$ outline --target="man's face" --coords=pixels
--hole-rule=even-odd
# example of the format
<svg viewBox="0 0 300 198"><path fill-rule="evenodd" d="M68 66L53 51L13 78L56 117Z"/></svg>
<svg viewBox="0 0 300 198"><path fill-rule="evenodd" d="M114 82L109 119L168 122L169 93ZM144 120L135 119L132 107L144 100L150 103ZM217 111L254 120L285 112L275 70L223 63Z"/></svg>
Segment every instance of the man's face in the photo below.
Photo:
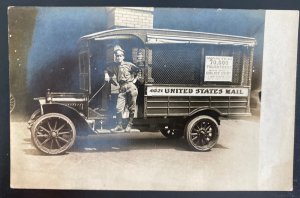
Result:
<svg viewBox="0 0 300 198"><path fill-rule="evenodd" d="M116 63L122 63L124 59L124 53L122 51L118 51L115 53L116 59Z"/></svg>

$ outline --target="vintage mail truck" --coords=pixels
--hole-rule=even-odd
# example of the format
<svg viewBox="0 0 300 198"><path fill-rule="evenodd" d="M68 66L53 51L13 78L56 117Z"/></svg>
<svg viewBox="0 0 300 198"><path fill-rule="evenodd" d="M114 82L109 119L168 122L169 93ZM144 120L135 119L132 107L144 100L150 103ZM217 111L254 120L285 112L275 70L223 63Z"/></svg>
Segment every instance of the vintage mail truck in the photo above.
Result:
<svg viewBox="0 0 300 198"><path fill-rule="evenodd" d="M137 100L137 111L134 122L135 131L160 131L166 138L179 138L184 137L192 150L199 151L208 151L218 142L219 133L220 117L251 116L250 103L251 81L253 61L253 53L256 42L254 38L198 32L157 29L125 29L116 29L90 34L80 38L78 44L79 55L78 62L79 87L77 93L64 93L53 90L47 90L44 97L36 98L40 104L40 108L35 111L28 122L33 143L37 149L46 154L61 154L70 149L78 135L110 133L110 129L116 125L116 113L115 108L118 91L118 84L113 80L108 83L104 82L104 69L115 59L113 49L115 45L121 46L125 51L125 60L133 63L140 68L139 79L136 83L139 92ZM128 117L128 113L124 111L123 118Z"/></svg>

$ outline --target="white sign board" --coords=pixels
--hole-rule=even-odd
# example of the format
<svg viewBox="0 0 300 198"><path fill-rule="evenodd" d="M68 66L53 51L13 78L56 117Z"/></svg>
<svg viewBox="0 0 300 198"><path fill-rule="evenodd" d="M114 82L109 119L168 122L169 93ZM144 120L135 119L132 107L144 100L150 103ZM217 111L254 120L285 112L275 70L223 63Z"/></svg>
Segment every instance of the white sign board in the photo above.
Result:
<svg viewBox="0 0 300 198"><path fill-rule="evenodd" d="M154 86L150 86L152 87L147 87L147 96L237 96L244 97L248 96L249 90L248 88L230 88L216 87L212 88L202 87L172 87Z"/></svg>
<svg viewBox="0 0 300 198"><path fill-rule="evenodd" d="M232 81L233 61L233 57L227 56L206 56L205 59L205 77L204 81L217 81L230 82Z"/></svg>

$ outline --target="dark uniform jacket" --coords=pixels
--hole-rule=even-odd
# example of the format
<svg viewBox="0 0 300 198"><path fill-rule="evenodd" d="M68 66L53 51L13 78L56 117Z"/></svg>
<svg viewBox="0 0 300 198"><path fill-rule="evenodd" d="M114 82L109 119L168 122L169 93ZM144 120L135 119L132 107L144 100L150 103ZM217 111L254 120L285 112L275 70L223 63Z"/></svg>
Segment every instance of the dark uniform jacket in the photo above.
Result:
<svg viewBox="0 0 300 198"><path fill-rule="evenodd" d="M114 75L116 75L116 79L119 84L130 82L132 82L138 73L139 72L139 68L133 64L129 62L124 62L119 65L118 63L114 63L107 67L105 71L109 74L110 78L111 77Z"/></svg>

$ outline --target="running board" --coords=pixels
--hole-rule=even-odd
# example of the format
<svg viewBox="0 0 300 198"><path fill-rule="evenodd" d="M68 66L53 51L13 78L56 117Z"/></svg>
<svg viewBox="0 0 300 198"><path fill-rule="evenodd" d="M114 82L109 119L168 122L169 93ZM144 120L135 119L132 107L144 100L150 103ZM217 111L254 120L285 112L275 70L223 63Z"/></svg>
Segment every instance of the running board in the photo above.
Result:
<svg viewBox="0 0 300 198"><path fill-rule="evenodd" d="M141 131L138 129L131 129L131 131L129 132L125 132L125 129L124 132L111 132L111 130L105 129L97 129L94 131L98 134L107 134L111 133L115 134L122 133L137 133Z"/></svg>

